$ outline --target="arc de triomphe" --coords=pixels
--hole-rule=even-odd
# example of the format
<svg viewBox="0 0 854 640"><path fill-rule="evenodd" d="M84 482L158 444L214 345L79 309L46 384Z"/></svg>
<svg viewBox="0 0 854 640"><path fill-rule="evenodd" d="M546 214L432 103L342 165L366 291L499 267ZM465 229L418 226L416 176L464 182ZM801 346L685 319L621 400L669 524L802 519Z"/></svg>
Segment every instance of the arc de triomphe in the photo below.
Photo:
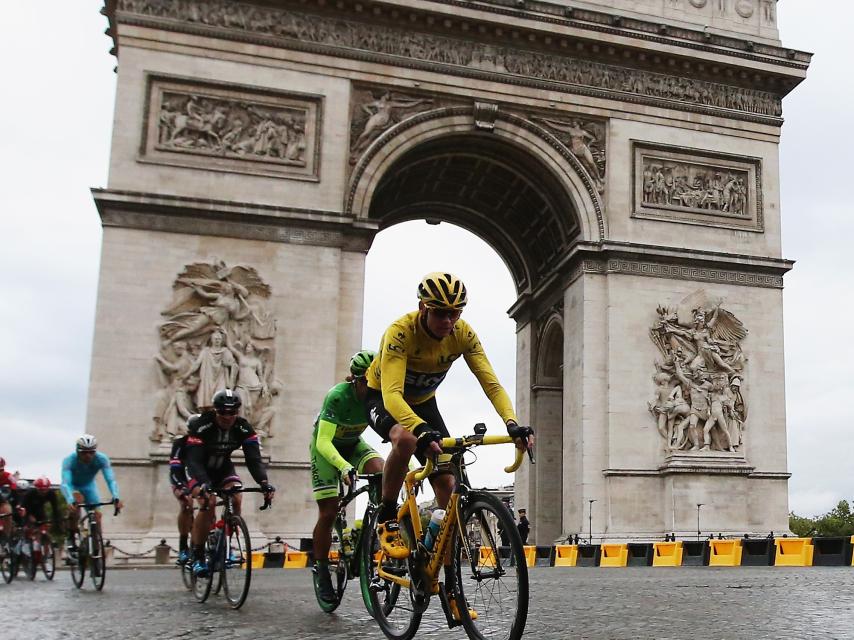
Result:
<svg viewBox="0 0 854 640"><path fill-rule="evenodd" d="M343 376L348 356L361 345L364 259L378 230L411 218L443 220L474 231L503 257L519 296L510 312L517 324L517 408L538 430L538 464L516 474L516 501L527 505L537 543L586 530L593 503L592 533L613 539L693 532L701 503L705 530L728 533L787 529L787 470L782 311L783 274L793 265L781 256L778 155L782 98L804 78L811 56L780 45L775 0L596 0L567 2L528 0L106 0L104 11L115 46L118 79L108 186L93 190L104 231L87 425L112 457L130 509L112 525L117 537L140 541L173 535L174 509L166 473L169 439L219 384L237 385L262 433L274 483L282 487L276 511L251 525L269 536L305 537L315 516L308 481L307 444L322 393Z"/></svg>

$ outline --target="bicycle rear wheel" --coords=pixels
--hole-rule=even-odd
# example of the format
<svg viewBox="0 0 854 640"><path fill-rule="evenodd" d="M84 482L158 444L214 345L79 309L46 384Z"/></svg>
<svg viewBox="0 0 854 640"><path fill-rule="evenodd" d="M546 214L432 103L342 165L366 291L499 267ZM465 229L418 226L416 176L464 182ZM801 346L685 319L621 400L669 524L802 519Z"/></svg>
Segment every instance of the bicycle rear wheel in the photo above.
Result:
<svg viewBox="0 0 854 640"><path fill-rule="evenodd" d="M10 583L14 577L12 569L13 561L13 555L12 546L8 538L4 534L1 540L0 538L0 573L5 583Z"/></svg>
<svg viewBox="0 0 854 640"><path fill-rule="evenodd" d="M52 540L48 535L43 535L41 541L41 568L47 580L53 580L55 573L55 552Z"/></svg>
<svg viewBox="0 0 854 640"><path fill-rule="evenodd" d="M523 634L526 622L529 598L528 572L521 540L510 513L498 498L488 493L471 492L462 510L452 549L456 582L455 592L457 605L467 635L473 640L518 640ZM496 522L510 535L509 556L503 556L490 522ZM470 608L477 614L475 620L469 613Z"/></svg>
<svg viewBox="0 0 854 640"><path fill-rule="evenodd" d="M102 536L98 525L94 525L90 534L90 554L88 560L88 565L90 577L96 590L102 590L105 582L106 569L105 552Z"/></svg>
<svg viewBox="0 0 854 640"><path fill-rule="evenodd" d="M377 558L380 550L379 540L376 534L377 514L373 514L369 521L364 522L362 557L362 568L360 578L370 597L370 610L385 635L392 640L409 640L416 634L423 614L429 602L429 597L416 597L411 587L401 594L403 586L379 575ZM383 557L381 561L384 571L412 583L412 567L409 559L397 560ZM406 518L400 522L401 533L410 548L415 544L411 522Z"/></svg>
<svg viewBox="0 0 854 640"><path fill-rule="evenodd" d="M225 526L227 536L222 564L222 572L225 595L232 608L239 609L244 603L248 595L251 581L251 543L247 527L242 517L234 515Z"/></svg>
<svg viewBox="0 0 854 640"><path fill-rule="evenodd" d="M187 590L193 590L193 585L192 560L191 560L179 565L179 569L181 572L182 581L184 585Z"/></svg>
<svg viewBox="0 0 854 640"><path fill-rule="evenodd" d="M87 550L88 540L83 537L79 532L72 533L72 546L77 549L76 554L69 556L72 581L77 588L81 588L85 578L85 574L87 559Z"/></svg>
<svg viewBox="0 0 854 640"><path fill-rule="evenodd" d="M320 590L316 567L311 569L316 599L318 604L323 612L330 613L337 609L340 604L349 579L348 562L348 558L345 558L342 553L336 561L330 561L328 566L336 596L335 602L330 603L323 600L320 596Z"/></svg>

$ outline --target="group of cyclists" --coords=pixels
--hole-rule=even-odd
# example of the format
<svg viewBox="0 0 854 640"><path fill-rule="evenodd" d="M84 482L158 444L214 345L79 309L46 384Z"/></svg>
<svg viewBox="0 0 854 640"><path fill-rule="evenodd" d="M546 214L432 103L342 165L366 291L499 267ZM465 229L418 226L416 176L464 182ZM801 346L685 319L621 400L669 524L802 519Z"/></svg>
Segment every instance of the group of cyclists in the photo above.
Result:
<svg viewBox="0 0 854 640"><path fill-rule="evenodd" d="M443 454L439 442L450 435L434 396L455 360L463 357L520 450L533 447L532 428L520 426L509 396L500 383L473 328L460 317L469 299L464 283L451 273L436 272L427 274L417 287L418 309L395 320L384 333L377 351L361 350L350 358L348 378L328 391L316 420L310 445L311 482L319 513L313 532L313 546L320 598L330 603L336 600L328 563L332 527L339 504L339 482L352 486L358 473L382 473L382 495L377 522L377 535L386 557L402 560L409 552L397 523L398 497L413 454L423 464L427 458ZM194 576L203 577L208 574L203 545L213 522L216 501L212 488L227 489L241 484L230 455L242 448L247 468L269 502L275 493L261 456L258 436L250 423L239 415L242 403L237 391L222 388L213 396L210 407L188 419L188 433L173 442L169 470L173 493L178 503L179 563L191 563ZM117 507L121 507L118 488L107 456L97 450L97 441L89 434L77 439L77 451L63 461L62 492L73 513L81 505L100 502L94 478L101 470ZM53 499L53 513L58 514L48 478L40 478L26 496L0 502L0 515L19 505L33 522L44 520L43 501ZM453 476L439 470L430 477L438 508L445 508L453 490ZM361 436L369 427L392 447L385 460ZM0 488L5 482L15 489L14 480L0 467ZM454 583L450 564L444 568L447 588ZM234 495L234 510L239 515L241 506L240 494ZM459 621L453 594L449 594L453 616ZM76 518L69 517L69 527L76 526ZM0 535L3 531L5 518L0 518ZM194 517L194 500L199 509Z"/></svg>
<svg viewBox="0 0 854 640"><path fill-rule="evenodd" d="M89 504L96 504L101 501L95 479L100 471L110 491L117 510L122 508L119 492L109 457L97 450L97 440L93 435L85 434L77 438L75 451L63 460L60 490L68 506L67 521L67 548L66 563L74 563L76 555L73 533L77 532L79 507ZM12 527L27 528L32 536L47 534L50 527L58 531L62 526L62 512L55 489L47 476L41 476L31 483L15 479L14 475L5 470L6 460L0 456L0 542L11 536ZM0 548L0 553L6 553L7 547L4 543ZM50 506L50 520L47 519L46 506ZM95 515L100 525L100 511Z"/></svg>

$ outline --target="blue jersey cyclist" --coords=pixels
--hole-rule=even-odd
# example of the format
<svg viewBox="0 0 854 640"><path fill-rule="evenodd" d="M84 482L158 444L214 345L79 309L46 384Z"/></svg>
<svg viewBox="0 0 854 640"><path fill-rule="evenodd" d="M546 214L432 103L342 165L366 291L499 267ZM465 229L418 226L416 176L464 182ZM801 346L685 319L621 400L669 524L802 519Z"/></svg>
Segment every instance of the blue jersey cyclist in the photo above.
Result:
<svg viewBox="0 0 854 640"><path fill-rule="evenodd" d="M347 380L334 386L327 394L315 423L310 449L313 496L318 505L318 518L313 533L313 547L320 599L333 604L337 598L331 580L328 563L328 559L331 542L331 530L339 507L339 478L347 485L352 485L357 472L370 473L381 473L384 462L380 455L364 441L361 435L368 425L364 402L367 390L365 374L375 356L375 351L363 350L353 355L350 361L350 375Z"/></svg>
<svg viewBox="0 0 854 640"><path fill-rule="evenodd" d="M73 534L77 532L77 511L84 504L95 504L101 501L95 478L101 472L118 510L123 507L109 457L101 452L97 451L97 439L92 435L86 433L77 439L75 452L64 459L62 465L62 479L60 489L69 506L69 547L71 551L77 551L73 547ZM101 525L101 513L96 511L97 524Z"/></svg>

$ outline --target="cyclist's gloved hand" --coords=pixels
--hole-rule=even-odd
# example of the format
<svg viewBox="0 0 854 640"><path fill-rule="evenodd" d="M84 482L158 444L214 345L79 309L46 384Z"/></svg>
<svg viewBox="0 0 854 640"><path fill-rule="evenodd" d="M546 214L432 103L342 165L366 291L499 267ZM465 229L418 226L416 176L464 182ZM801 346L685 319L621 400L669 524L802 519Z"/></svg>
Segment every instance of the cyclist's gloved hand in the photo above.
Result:
<svg viewBox="0 0 854 640"><path fill-rule="evenodd" d="M351 487L355 486L357 473L356 469L350 466L349 469L342 473L342 480L345 485Z"/></svg>
<svg viewBox="0 0 854 640"><path fill-rule="evenodd" d="M260 487L265 496L269 498L274 494L276 490L274 486L265 480L260 483Z"/></svg>
<svg viewBox="0 0 854 640"><path fill-rule="evenodd" d="M423 454L428 451L434 454L441 454L441 448L438 443L442 440L442 435L438 432L434 430L426 423L422 423L413 429L413 433L417 437L415 450L417 454Z"/></svg>
<svg viewBox="0 0 854 640"><path fill-rule="evenodd" d="M508 435L516 441L517 447L521 449L532 448L534 443L534 430L529 426L521 426L513 420L509 420L506 425Z"/></svg>

